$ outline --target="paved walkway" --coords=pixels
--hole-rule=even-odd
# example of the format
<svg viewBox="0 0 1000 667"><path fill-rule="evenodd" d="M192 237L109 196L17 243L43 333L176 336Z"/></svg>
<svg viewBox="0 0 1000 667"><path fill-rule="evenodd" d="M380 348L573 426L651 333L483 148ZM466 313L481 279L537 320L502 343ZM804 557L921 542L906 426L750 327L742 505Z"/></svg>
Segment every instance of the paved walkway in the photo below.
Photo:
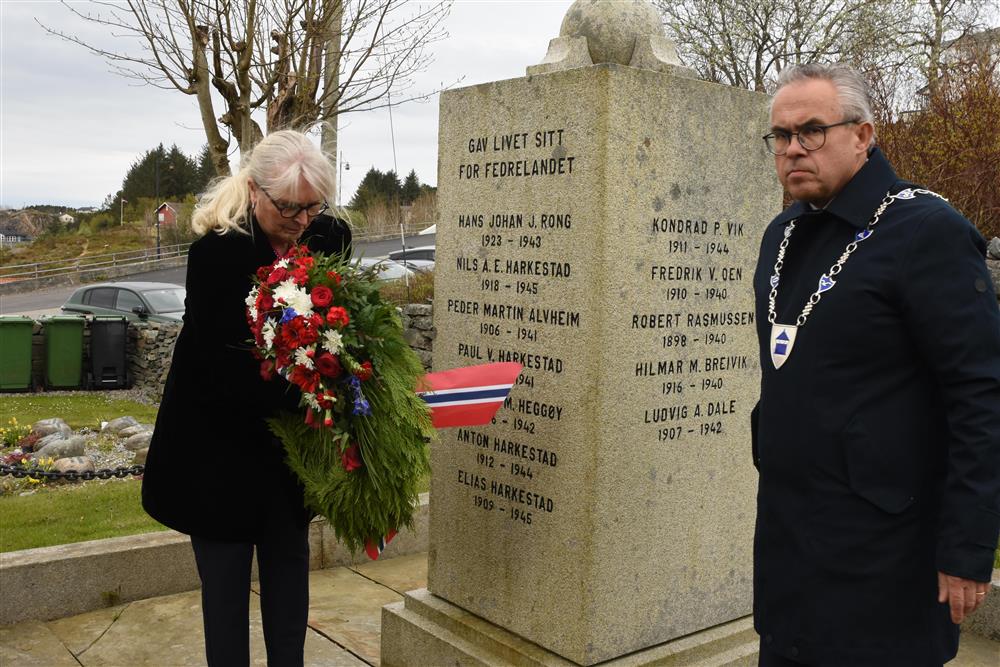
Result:
<svg viewBox="0 0 1000 667"><path fill-rule="evenodd" d="M143 600L49 622L29 622L0 628L0 667L88 667L97 666L132 667L172 667L204 665L204 652L199 590L185 593ZM379 664L381 607L401 599L404 592L426 586L426 553L311 572L311 610L305 648L307 666L360 667ZM1000 663L1000 644L967 634L958 658L948 667L997 667ZM251 651L254 665L266 666L261 628L259 604L256 589L251 601Z"/></svg>

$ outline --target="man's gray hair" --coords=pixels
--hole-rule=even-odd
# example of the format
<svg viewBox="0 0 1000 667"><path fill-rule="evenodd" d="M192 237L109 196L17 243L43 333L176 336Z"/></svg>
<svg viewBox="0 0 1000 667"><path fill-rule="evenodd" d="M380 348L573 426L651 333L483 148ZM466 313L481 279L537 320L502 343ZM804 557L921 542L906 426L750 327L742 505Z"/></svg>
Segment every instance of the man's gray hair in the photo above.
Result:
<svg viewBox="0 0 1000 667"><path fill-rule="evenodd" d="M829 80L835 87L844 115L844 120L873 123L873 117L869 88L864 78L855 68L842 64L809 63L788 68L779 74L776 92L788 84L814 79ZM874 144L874 135L871 142Z"/></svg>

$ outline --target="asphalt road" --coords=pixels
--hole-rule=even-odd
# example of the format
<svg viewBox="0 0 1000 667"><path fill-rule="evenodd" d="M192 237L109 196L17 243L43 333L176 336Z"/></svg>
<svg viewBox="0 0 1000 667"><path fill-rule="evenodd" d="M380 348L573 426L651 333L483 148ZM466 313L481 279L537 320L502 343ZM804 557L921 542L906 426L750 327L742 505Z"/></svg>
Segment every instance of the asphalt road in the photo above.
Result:
<svg viewBox="0 0 1000 667"><path fill-rule="evenodd" d="M0 315L28 315L34 317L58 313L61 306L78 286L68 286L50 288L22 294L8 295L0 295ZM134 281L166 282L184 285L185 280L186 266L140 273L120 278L115 282ZM355 243L353 257L379 257L402 247L398 238L368 243ZM407 237L407 246L414 247L435 244L436 236L432 235Z"/></svg>

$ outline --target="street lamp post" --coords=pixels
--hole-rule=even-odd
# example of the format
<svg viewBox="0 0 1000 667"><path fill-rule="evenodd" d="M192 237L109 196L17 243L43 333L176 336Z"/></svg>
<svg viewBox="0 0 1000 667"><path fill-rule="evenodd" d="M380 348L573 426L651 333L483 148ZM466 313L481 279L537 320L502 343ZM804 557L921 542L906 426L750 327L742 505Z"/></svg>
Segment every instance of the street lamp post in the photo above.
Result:
<svg viewBox="0 0 1000 667"><path fill-rule="evenodd" d="M340 174L338 180L338 190L337 201L338 207L343 207L342 196L343 170L350 170L350 166L349 163L345 163L343 159L343 153L341 150L340 155Z"/></svg>

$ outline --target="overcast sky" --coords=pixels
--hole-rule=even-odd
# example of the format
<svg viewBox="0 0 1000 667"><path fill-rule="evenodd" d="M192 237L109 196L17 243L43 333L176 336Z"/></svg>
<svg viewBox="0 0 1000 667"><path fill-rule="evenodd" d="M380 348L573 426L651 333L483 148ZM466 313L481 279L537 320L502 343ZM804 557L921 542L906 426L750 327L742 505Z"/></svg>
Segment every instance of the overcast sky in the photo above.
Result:
<svg viewBox="0 0 1000 667"><path fill-rule="evenodd" d="M189 155L197 155L205 141L194 97L141 85L112 73L105 61L80 47L46 34L36 20L107 48L122 47L104 28L76 18L62 5L52 0L0 0L0 207L14 207L47 203L79 207L100 205L106 195L117 191L129 166L140 154L162 141L167 147L174 143ZM550 38L557 36L563 15L573 0L457 0L445 25L450 37L432 46L434 61L413 90L430 90L464 76L461 86L523 76L526 66L541 62ZM344 172L343 197L347 201L370 166L385 171L394 167L388 112L380 111L345 114L340 121L340 147L351 170ZM422 182L436 184L438 96L425 103L412 103L393 108L398 168L402 176L414 168ZM86 11L88 2L76 2L80 11Z"/></svg>

